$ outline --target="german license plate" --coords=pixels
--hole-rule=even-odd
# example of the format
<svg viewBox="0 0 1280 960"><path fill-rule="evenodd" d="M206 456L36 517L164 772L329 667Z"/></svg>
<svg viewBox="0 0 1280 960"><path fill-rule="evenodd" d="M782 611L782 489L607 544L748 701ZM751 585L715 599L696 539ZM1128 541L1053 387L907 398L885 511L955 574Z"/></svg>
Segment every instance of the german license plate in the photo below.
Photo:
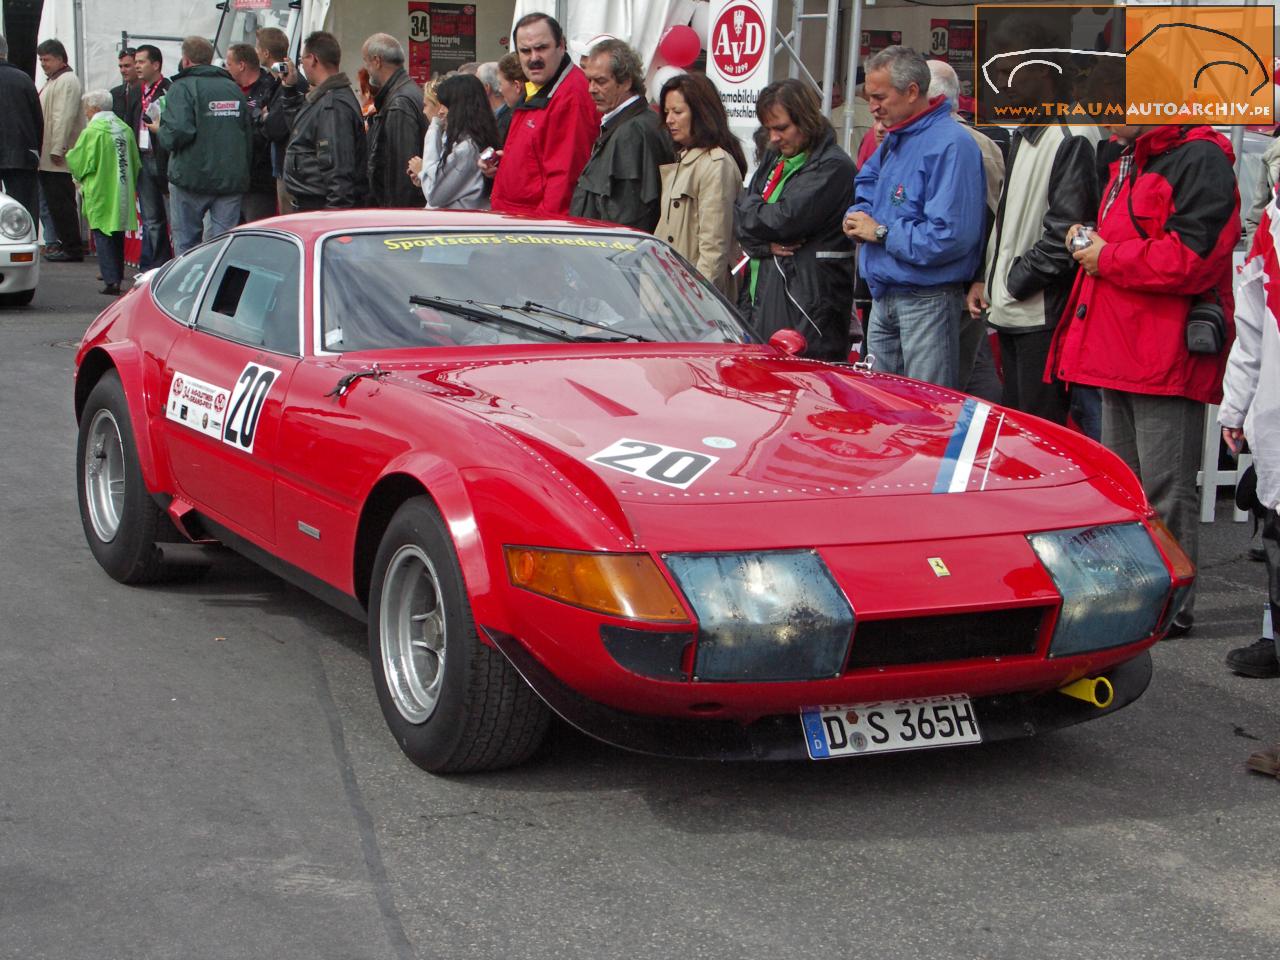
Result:
<svg viewBox="0 0 1280 960"><path fill-rule="evenodd" d="M801 711L807 750L812 760L879 752L902 751L980 742L982 738L971 702L966 695L957 694L906 700L808 708Z"/></svg>

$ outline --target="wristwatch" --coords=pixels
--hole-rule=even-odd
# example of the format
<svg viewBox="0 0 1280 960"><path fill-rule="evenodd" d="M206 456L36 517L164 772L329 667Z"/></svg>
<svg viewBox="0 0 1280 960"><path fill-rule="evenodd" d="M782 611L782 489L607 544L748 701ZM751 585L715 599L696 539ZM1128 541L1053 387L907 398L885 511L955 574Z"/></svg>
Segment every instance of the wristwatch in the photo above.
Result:
<svg viewBox="0 0 1280 960"><path fill-rule="evenodd" d="M884 224L880 224L875 228L874 235L875 242L884 243L890 228Z"/></svg>

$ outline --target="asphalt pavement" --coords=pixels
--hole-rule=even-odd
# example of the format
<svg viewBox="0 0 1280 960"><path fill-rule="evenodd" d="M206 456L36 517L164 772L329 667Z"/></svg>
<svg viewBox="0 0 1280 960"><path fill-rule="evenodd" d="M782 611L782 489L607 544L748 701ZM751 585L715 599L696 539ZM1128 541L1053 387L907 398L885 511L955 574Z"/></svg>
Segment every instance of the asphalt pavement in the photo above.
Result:
<svg viewBox="0 0 1280 960"><path fill-rule="evenodd" d="M1246 560L1250 525L1233 523L1225 500L1203 536L1196 632L1156 646L1154 683L1138 703L1108 718L1037 739L826 763L726 764L675 762L628 755L557 727L543 755L522 768L480 776L430 777L404 759L383 724L370 680L364 626L227 552L202 581L124 588L103 575L84 544L74 493L73 345L105 300L86 265L47 265L32 308L0 311L0 499L5 531L0 567L0 958L65 960L131 958L451 958L753 958L819 955L853 958L1275 958L1280 940L1280 782L1245 772L1245 755L1280 736L1280 682L1236 678L1221 665L1226 650L1257 638L1264 595L1262 565Z"/></svg>

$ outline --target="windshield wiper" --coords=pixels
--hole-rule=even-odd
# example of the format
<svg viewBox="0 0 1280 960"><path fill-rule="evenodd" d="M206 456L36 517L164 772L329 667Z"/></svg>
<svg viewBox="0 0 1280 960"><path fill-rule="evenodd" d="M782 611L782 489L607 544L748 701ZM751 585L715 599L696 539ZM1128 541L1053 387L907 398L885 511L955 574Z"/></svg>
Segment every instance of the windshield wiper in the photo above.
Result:
<svg viewBox="0 0 1280 960"><path fill-rule="evenodd" d="M487 305L471 300L457 300L450 298L434 296L411 295L408 300L412 305L442 308L463 317L481 322L544 336L550 339L565 342L574 342L575 338L558 330L541 325L518 320L502 315L496 309L507 309L503 307L492 309Z"/></svg>
<svg viewBox="0 0 1280 960"><path fill-rule="evenodd" d="M654 342L652 339L639 334L618 330L608 325L576 316L531 300L526 300L523 305L500 305L502 309L517 310L530 313L550 315L577 324L605 331L614 335L608 339L588 337L574 337L580 341L610 341L630 339L639 342Z"/></svg>

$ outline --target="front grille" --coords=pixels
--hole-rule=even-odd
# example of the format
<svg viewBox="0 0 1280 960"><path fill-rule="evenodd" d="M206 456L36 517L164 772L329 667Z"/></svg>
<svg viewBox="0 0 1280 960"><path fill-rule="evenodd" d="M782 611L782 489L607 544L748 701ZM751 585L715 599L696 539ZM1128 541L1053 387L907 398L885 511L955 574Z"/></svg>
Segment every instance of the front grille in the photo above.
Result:
<svg viewBox="0 0 1280 960"><path fill-rule="evenodd" d="M1047 607L1032 607L997 611L858 622L855 629L848 669L952 661L987 657L1031 654L1036 651L1040 629Z"/></svg>

